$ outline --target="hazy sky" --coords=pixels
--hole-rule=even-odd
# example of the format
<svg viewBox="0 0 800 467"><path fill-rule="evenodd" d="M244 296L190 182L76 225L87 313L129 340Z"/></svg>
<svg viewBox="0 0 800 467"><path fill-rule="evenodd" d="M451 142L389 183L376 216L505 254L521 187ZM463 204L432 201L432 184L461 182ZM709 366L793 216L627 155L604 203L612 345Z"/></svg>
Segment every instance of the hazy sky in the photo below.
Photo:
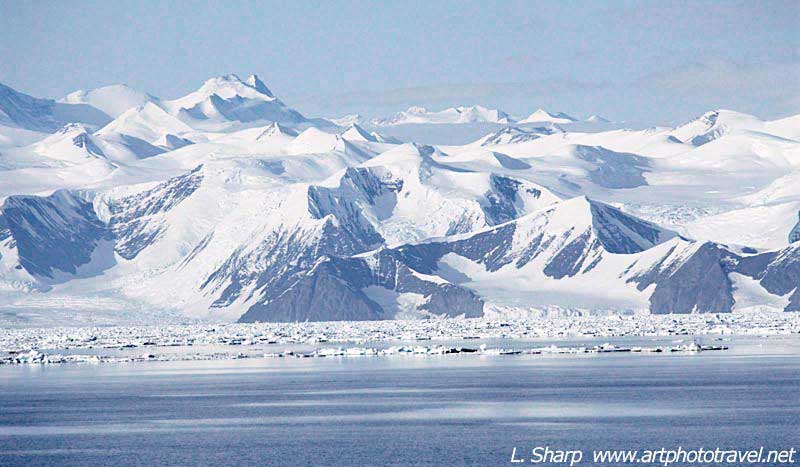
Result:
<svg viewBox="0 0 800 467"><path fill-rule="evenodd" d="M0 0L0 82L36 96L59 97L72 91L122 82L163 98L174 98L199 87L206 78L231 72L259 74L278 96L307 115L335 116L357 112L370 115L391 113L417 103L434 109L457 104L495 106L522 117L539 106L584 117L594 113L618 120L652 123L677 123L714 108L729 108L771 118L800 112L800 1L641 2L431 1L356 2L142 1L36 1Z"/></svg>

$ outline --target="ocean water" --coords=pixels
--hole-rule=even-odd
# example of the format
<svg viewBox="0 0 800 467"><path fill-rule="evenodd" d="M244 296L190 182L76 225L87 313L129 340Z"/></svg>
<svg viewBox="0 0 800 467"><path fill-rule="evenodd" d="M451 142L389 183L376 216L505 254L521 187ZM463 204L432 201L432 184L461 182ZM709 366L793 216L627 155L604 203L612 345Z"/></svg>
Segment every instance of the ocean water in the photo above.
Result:
<svg viewBox="0 0 800 467"><path fill-rule="evenodd" d="M536 447L584 451L583 465L596 465L589 458L593 449L717 449L800 449L800 335L775 339L733 339L730 351L682 355L479 356L467 355L299 359L252 359L221 361L0 367L0 465L327 465L521 465L509 463L514 446L520 458Z"/></svg>

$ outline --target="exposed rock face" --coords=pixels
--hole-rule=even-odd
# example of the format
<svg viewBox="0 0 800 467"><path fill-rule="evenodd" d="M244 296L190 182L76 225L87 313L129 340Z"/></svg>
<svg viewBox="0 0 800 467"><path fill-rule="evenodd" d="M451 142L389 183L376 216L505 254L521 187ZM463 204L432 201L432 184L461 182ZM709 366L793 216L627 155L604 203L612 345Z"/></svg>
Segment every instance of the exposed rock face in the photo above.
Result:
<svg viewBox="0 0 800 467"><path fill-rule="evenodd" d="M703 312L731 312L734 304L732 284L728 276L732 254L720 246L709 242L701 245L685 261L669 264L672 251L643 275L630 280L636 282L639 290L643 290L655 283L655 288L650 298L650 312L657 314Z"/></svg>
<svg viewBox="0 0 800 467"><path fill-rule="evenodd" d="M520 197L517 192L522 189L522 183L512 178L492 174L490 177L491 190L486 195L486 202L482 207L488 223L491 225L495 225L512 220L518 217L521 213L518 208L520 201ZM536 198L542 194L535 189L533 193Z"/></svg>
<svg viewBox="0 0 800 467"><path fill-rule="evenodd" d="M782 250L744 257L739 260L736 272L749 276L759 281L762 286L771 294L784 296L791 293L788 304L785 311L800 311L800 243L795 242Z"/></svg>
<svg viewBox="0 0 800 467"><path fill-rule="evenodd" d="M395 315L371 299L365 291L371 287L378 287L399 294L411 294L422 297L425 302L420 309L435 315L476 317L482 316L484 303L474 292L456 285L428 279L402 262L403 252L382 249L366 257L336 258L324 258L309 271L300 274L285 293L276 298L251 307L239 321L246 322L261 321L334 320L362 320L391 319Z"/></svg>
<svg viewBox="0 0 800 467"><path fill-rule="evenodd" d="M469 202L479 217L485 217L485 226L455 235L387 247L385 221L395 215L411 182L386 165L346 168L335 182L297 186L285 211L273 211L248 227L252 236L225 249L216 244L223 226L198 231L180 246L186 249L158 266L173 271L193 270L196 290L213 310L242 308L240 321L375 320L406 316L481 317L492 297L484 295L477 280L522 277L529 281L575 284L578 289L608 279L635 294L654 313L731 312L735 306L732 272L752 278L769 294L788 298L787 311L800 311L800 241L778 251L737 250L712 242L700 243L678 237L676 233L630 215L609 205L582 197L550 205L525 216L524 204L543 195L525 181L494 173ZM79 192L59 191L50 196L14 196L7 198L0 212L0 241L18 255L20 268L46 285L58 282L65 275L76 275L100 253L114 252L125 261L151 261L163 243L173 243L176 230L193 228L191 218L209 202L216 204L220 178L202 166L131 195L126 192L91 201Z"/></svg>
<svg viewBox="0 0 800 467"><path fill-rule="evenodd" d="M616 152L600 147L578 145L574 151L577 158L595 165L594 169L589 172L589 179L598 185L607 188L618 189L639 187L647 184L643 174L649 170L649 162L646 158L632 154Z"/></svg>
<svg viewBox="0 0 800 467"><path fill-rule="evenodd" d="M4 231L14 239L21 267L33 275L52 279L57 273L76 274L79 267L90 262L93 254L98 245L105 240L111 241L114 235L98 218L94 211L92 203L69 191L57 191L53 195L45 197L33 196L10 196L2 206L2 219L5 226Z"/></svg>
<svg viewBox="0 0 800 467"><path fill-rule="evenodd" d="M789 243L792 243L800 241L800 220L797 225L793 228L789 235ZM800 216L800 211L798 214L799 218Z"/></svg>
<svg viewBox="0 0 800 467"><path fill-rule="evenodd" d="M173 178L151 189L135 195L121 199L109 205L109 210L111 214L110 226L116 239L115 251L122 257L129 260L134 258L145 248L151 245L163 232L166 227L162 223L152 220L153 216L167 211L191 195L199 186L203 179L202 164L186 174Z"/></svg>
<svg viewBox="0 0 800 467"><path fill-rule="evenodd" d="M389 173L380 173L377 169L359 168L348 168L340 181L339 187L331 188L311 185L308 190L308 198L309 212L314 218L321 219L329 215L339 219L341 227L352 230L351 234L355 237L362 239L366 244L376 247L385 241L364 216L362 209L366 206L373 207L378 220L390 214L397 202L397 194L403 187L403 180L394 180Z"/></svg>

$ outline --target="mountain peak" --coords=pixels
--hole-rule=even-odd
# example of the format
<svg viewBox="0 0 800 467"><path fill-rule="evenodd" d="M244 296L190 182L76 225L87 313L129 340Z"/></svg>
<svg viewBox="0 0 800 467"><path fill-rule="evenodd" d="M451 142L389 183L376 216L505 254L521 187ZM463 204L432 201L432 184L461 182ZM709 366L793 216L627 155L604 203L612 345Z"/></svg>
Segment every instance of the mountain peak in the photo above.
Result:
<svg viewBox="0 0 800 467"><path fill-rule="evenodd" d="M534 226L539 230L541 222L536 219L544 215L547 219L547 228L551 233L568 232L575 237L591 229L592 233L607 252L617 254L638 253L677 236L675 232L665 229L626 213L615 207L583 195L556 204L536 213L520 218L517 222Z"/></svg>
<svg viewBox="0 0 800 467"><path fill-rule="evenodd" d="M271 91L256 74L252 74L246 79L245 83L252 87L256 90L262 94L266 95L273 98L275 97Z"/></svg>
<svg viewBox="0 0 800 467"><path fill-rule="evenodd" d="M244 81L237 75L232 73L207 80L198 90L177 99L163 102L163 106L172 114L196 128L214 131L224 130L237 122L277 122L291 126L306 121L305 117L295 110L288 107L276 97L257 75L251 75Z"/></svg>
<svg viewBox="0 0 800 467"><path fill-rule="evenodd" d="M671 135L685 143L689 143L695 146L700 146L723 136L737 129L757 128L764 123L756 117L748 114L724 109L717 109L705 113L701 116L675 128Z"/></svg>
<svg viewBox="0 0 800 467"><path fill-rule="evenodd" d="M576 122L576 119L562 112L549 112L541 108L540 108L518 123L526 123L547 122L560 124L564 124Z"/></svg>
<svg viewBox="0 0 800 467"><path fill-rule="evenodd" d="M114 84L93 89L85 90L79 90L71 93L58 101L70 104L85 104L90 105L102 111L112 118L116 118L130 108L139 107L149 102L158 102L157 98L146 93L136 90L125 84Z"/></svg>
<svg viewBox="0 0 800 467"><path fill-rule="evenodd" d="M184 108L189 108L200 102L210 98L215 94L222 99L231 99L237 97L267 101L271 101L276 99L272 93L256 75L252 75L246 80L242 80L236 73L231 73L224 75L211 78L205 81L203 85L196 91L174 101Z"/></svg>
<svg viewBox="0 0 800 467"><path fill-rule="evenodd" d="M593 123L611 123L611 121L601 116L597 115L592 115L586 119L586 122Z"/></svg>
<svg viewBox="0 0 800 467"><path fill-rule="evenodd" d="M73 133L89 133L88 129L81 123L68 123L65 125L56 132L56 134L61 134L61 135Z"/></svg>
<svg viewBox="0 0 800 467"><path fill-rule="evenodd" d="M276 136L277 135L284 135L294 137L298 136L298 132L295 131L289 128L286 128L276 122L273 122L265 128L256 138L256 140L259 140Z"/></svg>
<svg viewBox="0 0 800 467"><path fill-rule="evenodd" d="M373 135L369 133L356 123L352 123L346 131L341 135L345 140L355 141L378 142L377 138Z"/></svg>
<svg viewBox="0 0 800 467"><path fill-rule="evenodd" d="M525 129L514 126L507 126L480 138L472 144L483 146L487 146L511 144L516 144L535 140L542 137L556 133L563 133L563 130L553 123L546 126Z"/></svg>

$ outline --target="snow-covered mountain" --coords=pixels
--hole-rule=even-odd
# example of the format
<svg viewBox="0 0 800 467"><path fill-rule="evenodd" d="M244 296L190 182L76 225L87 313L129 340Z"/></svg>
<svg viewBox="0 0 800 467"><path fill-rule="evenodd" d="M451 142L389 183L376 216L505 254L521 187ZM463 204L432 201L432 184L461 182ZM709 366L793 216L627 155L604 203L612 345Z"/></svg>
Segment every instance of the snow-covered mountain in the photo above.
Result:
<svg viewBox="0 0 800 467"><path fill-rule="evenodd" d="M520 120L518 123L524 124L525 123L543 123L566 124L572 123L578 120L564 113L560 112L551 113L545 110L540 108L524 119Z"/></svg>
<svg viewBox="0 0 800 467"><path fill-rule="evenodd" d="M735 130L740 129L744 129L757 130L764 123L753 116L728 110L717 110L706 113L702 116L676 128L672 133L672 136L685 143L691 144L695 146L701 146Z"/></svg>
<svg viewBox="0 0 800 467"><path fill-rule="evenodd" d="M800 296L795 292L800 276L800 246L796 244L779 251L742 253L718 244L691 241L604 204L579 197L490 229L445 239L381 249L349 257L336 256L322 259L274 301L252 308L240 318L244 321L271 321L315 319L305 313L311 309L331 319L384 319L388 317L437 315L475 317L490 312L517 312L521 310L586 310L648 311L655 313L729 312L742 302L738 288L756 289L764 298L763 305L777 304L789 311L800 311ZM341 309L351 314L343 317Z"/></svg>
<svg viewBox="0 0 800 467"><path fill-rule="evenodd" d="M473 143L480 146L493 146L500 145L515 144L532 141L541 137L564 131L556 125L552 124L548 126L526 129L513 126L508 126L497 131L489 134L480 138Z"/></svg>
<svg viewBox="0 0 800 467"><path fill-rule="evenodd" d="M297 111L288 107L279 99L272 92L255 74L242 81L235 73L207 80L199 89L177 99L164 101L162 105L168 112L192 126L217 130L233 122L276 122L290 126L306 123L306 118Z"/></svg>
<svg viewBox="0 0 800 467"><path fill-rule="evenodd" d="M612 123L611 121L601 116L597 115L592 115L588 117L585 121L589 123Z"/></svg>
<svg viewBox="0 0 800 467"><path fill-rule="evenodd" d="M156 146L161 146L167 149L175 149L193 143L192 137L197 138L195 130L182 121L168 113L158 105L148 101L144 106L131 108L125 111L112 121L97 132L98 136L110 139L126 139L135 138L148 144Z"/></svg>
<svg viewBox="0 0 800 467"><path fill-rule="evenodd" d="M432 112L423 107L416 106L400 112L391 117L385 118L375 118L371 122L374 126L386 126L412 124L453 124L476 123L476 122L506 124L515 122L507 113L497 109L490 109L477 105L467 107L452 107L436 112Z"/></svg>
<svg viewBox="0 0 800 467"><path fill-rule="evenodd" d="M158 102L158 98L136 90L124 84L112 85L89 90L81 90L71 93L58 101L70 104L85 104L96 108L107 114L112 119L117 117L127 110L131 108L144 106L147 102Z"/></svg>
<svg viewBox="0 0 800 467"><path fill-rule="evenodd" d="M348 127L352 125L361 125L364 121L364 117L358 114L351 114L342 117L336 118L329 118L328 120L334 124L338 126L344 127Z"/></svg>
<svg viewBox="0 0 800 467"><path fill-rule="evenodd" d="M101 111L89 105L78 103L61 103L48 99L36 98L17 91L0 83L0 125L5 126L40 132L54 132L68 123L82 123L94 127L101 126L109 121L109 117Z"/></svg>
<svg viewBox="0 0 800 467"><path fill-rule="evenodd" d="M414 108L380 124L489 122L506 124L465 145L437 146L398 141L352 119L340 126L323 119L308 119L279 101L261 80L228 75L207 81L200 89L176 100L163 100L116 86L72 94L61 102L38 99L2 87L0 134L0 311L11 320L47 309L55 322L66 323L75 313L150 316L167 309L195 318L228 321L284 321L514 315L536 313L649 312L653 313L730 312L751 309L800 310L800 115L770 122L731 111L714 111L677 128L578 132L546 120L537 125L511 125L507 114L478 107L429 112ZM103 118L92 123L85 121L86 112Z"/></svg>
<svg viewBox="0 0 800 467"><path fill-rule="evenodd" d="M395 138L382 135L374 131L369 132L357 124L353 123L342 134L342 138L351 141L357 141L379 143L385 143L398 144L401 142Z"/></svg>

